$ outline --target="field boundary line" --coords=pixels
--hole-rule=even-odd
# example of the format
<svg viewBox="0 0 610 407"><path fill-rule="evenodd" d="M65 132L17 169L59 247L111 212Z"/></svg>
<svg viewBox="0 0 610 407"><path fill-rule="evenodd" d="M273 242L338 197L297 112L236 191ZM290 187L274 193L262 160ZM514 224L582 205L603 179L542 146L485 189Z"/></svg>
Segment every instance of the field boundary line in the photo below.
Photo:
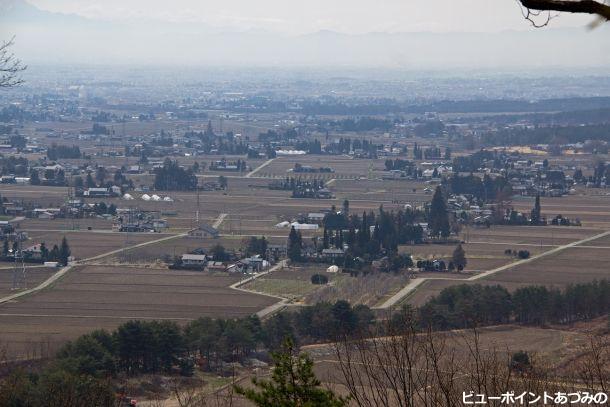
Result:
<svg viewBox="0 0 610 407"><path fill-rule="evenodd" d="M52 314L35 314L13 313L0 313L0 316L19 317L42 317L51 318L84 319L93 319L97 318L108 319L133 320L135 319L142 320L169 320L192 321L197 318L177 317L154 317L150 316L140 317L128 316L106 315L76 315L66 314L62 315Z"/></svg>
<svg viewBox="0 0 610 407"><path fill-rule="evenodd" d="M276 158L272 158L266 161L256 168L249 173L245 175L245 178L250 178L259 171L267 166L272 163L275 159Z"/></svg>
<svg viewBox="0 0 610 407"><path fill-rule="evenodd" d="M0 305L14 300L27 295L34 293L43 289L49 286L64 276L69 271L75 266L69 265L61 269L46 280L41 283L37 286L2 298L0 298Z"/></svg>
<svg viewBox="0 0 610 407"><path fill-rule="evenodd" d="M125 247L80 260L61 269L46 280L42 282L37 286L23 291L0 298L0 304L3 304L33 293L40 291L48 287L52 284L60 279L74 267L78 265L83 265L89 262L126 251L178 238L187 236L187 233L183 233L164 237L162 238L140 243L127 247ZM215 223L219 224L223 221L227 214L221 214Z"/></svg>
<svg viewBox="0 0 610 407"><path fill-rule="evenodd" d="M405 296L409 295L415 291L423 282L430 280L447 280L454 281L458 280L463 281L475 281L486 278L499 272L507 270L539 259L585 243L605 237L610 235L610 230L602 233L569 243L538 254L529 258L510 263L464 279L459 279L447 277L422 277L413 279L404 287L394 295L387 300L381 305L372 308L377 309L388 309L401 302Z"/></svg>
<svg viewBox="0 0 610 407"><path fill-rule="evenodd" d="M227 213L221 213L211 226L216 229L219 228L222 223L228 215Z"/></svg>
<svg viewBox="0 0 610 407"><path fill-rule="evenodd" d="M125 247L108 252L93 256L79 261L80 264L100 259L115 254L154 244L183 237L187 237L188 233L183 233L179 234L175 234L158 239L153 240L146 242L139 243L131 246Z"/></svg>
<svg viewBox="0 0 610 407"><path fill-rule="evenodd" d="M264 308L255 313L260 318L268 317L284 308L290 300L281 296L265 293L260 293L252 290L248 290L240 287L272 272L280 269L286 266L286 260L283 260L266 271L255 275L243 280L241 280L229 286L231 289L252 294L252 293L278 299L281 300Z"/></svg>

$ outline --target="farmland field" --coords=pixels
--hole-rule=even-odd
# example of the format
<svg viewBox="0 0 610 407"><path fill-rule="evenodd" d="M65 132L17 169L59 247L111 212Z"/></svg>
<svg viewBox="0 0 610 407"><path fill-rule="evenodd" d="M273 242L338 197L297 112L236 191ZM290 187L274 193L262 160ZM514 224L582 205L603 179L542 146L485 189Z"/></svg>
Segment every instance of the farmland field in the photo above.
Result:
<svg viewBox="0 0 610 407"><path fill-rule="evenodd" d="M602 233L610 228L610 195L579 187L574 194L558 198L541 197L542 214L549 219L559 214L582 222L582 226L465 226L446 244L430 241L424 244L399 246L399 252L411 254L413 260L436 259L450 261L458 241L462 242L468 263L464 271L459 273L418 272L416 267L396 273L374 272L357 276L324 273L328 264L297 265L291 269L277 270L241 287L245 292L228 288L240 277L168 270L166 262L198 249L208 252L218 244L242 259L250 236L265 236L270 244L286 245L289 228L275 227L278 223L304 217L308 214L342 207L344 200L349 200L350 215L378 211L381 206L387 211L419 207L429 202L439 181L402 179L384 180L385 158L359 159L346 156L306 155L307 156L247 159L250 170L242 173L204 170L197 175L200 184L226 176L228 185L225 190L203 191L156 191L160 196L172 198L171 202L142 200L145 189L128 190L135 199L109 198L82 198L86 204L103 202L124 209L130 208L165 219L169 228L161 233L121 233L112 231L114 220L97 217L77 219L21 219L17 226L30 236L24 247L43 242L49 248L67 238L73 255L79 263L61 279L45 289L0 306L0 342L7 342L18 352L27 352L39 337L52 346L96 328L111 328L128 319L166 319L185 321L202 316L241 316L256 313L284 298L299 305L310 305L320 301L344 300L377 308L400 306L406 302L419 306L444 288L457 284L501 284L510 290L532 284L563 287L568 284L609 277L610 236L567 248L562 246ZM2 185L2 197L39 206L61 206L67 198L68 188L21 185ZM269 183L287 176L324 179L333 199L294 199L291 191L270 190ZM186 232L197 226L197 212L200 224L216 225L221 237L198 239L186 237ZM28 270L28 288L50 277L56 270L33 268ZM5 262L0 281L0 295L11 294L11 264ZM330 167L336 172L316 174L288 172L297 163L314 167ZM98 162L111 167L138 163L134 157L99 157ZM532 208L535 198L514 196L511 202L515 209L528 213ZM201 155L175 158L182 165L221 159L220 155ZM127 176L136 185L151 186L154 176L149 172ZM532 258L558 248L559 252L520 264L517 251L527 251ZM308 244L324 233L322 228L302 231L302 240ZM329 285L315 286L309 280L315 272L328 275ZM416 279L425 280L403 298L402 293ZM95 144L83 142L83 150L95 152ZM86 160L74 159L66 162L85 166ZM226 155L228 161L245 157Z"/></svg>
<svg viewBox="0 0 610 407"><path fill-rule="evenodd" d="M321 274L327 277L330 285L336 285L350 277L335 273L326 273L326 266L311 266L286 268L274 271L240 287L255 292L281 296L292 300L301 301L305 297L319 290L324 290L325 286L315 285L311 283L311 277L316 274Z"/></svg>
<svg viewBox="0 0 610 407"><path fill-rule="evenodd" d="M40 341L54 348L68 339L98 328L110 329L128 320L135 319L165 319L183 322L205 316L239 317L251 314L275 302L274 298L232 290L227 286L240 280L238 276L225 275L211 275L207 273L131 267L84 266L76 268L51 288L2 306L0 310L0 342L7 345L15 353L30 351L28 347Z"/></svg>
<svg viewBox="0 0 610 407"><path fill-rule="evenodd" d="M27 265L25 277L25 287L19 287L20 289L25 288L30 288L36 286L48 278L58 269L38 266L33 267L29 265ZM16 292L12 290L13 284L13 264L9 263L0 263L0 298ZM21 285L22 280L20 279L16 281Z"/></svg>
<svg viewBox="0 0 610 407"><path fill-rule="evenodd" d="M130 234L115 232L107 232L101 233L82 231L58 232L51 231L47 232L35 232L29 233L30 240L27 244L44 243L49 249L55 244L60 245L63 237L65 236L70 246L73 255L77 260L84 259L99 255L123 248L127 242L130 245L142 243L150 241L164 237L164 235L153 233Z"/></svg>
<svg viewBox="0 0 610 407"><path fill-rule="evenodd" d="M550 287L562 288L569 284L582 283L608 278L610 274L608 266L610 259L610 246L608 246L608 236L588 241L588 242L567 248L555 254L536 259L499 272L477 281L465 281L466 284L502 285L511 291L517 288L529 285L544 285ZM437 279L425 281L419 288L406 299L409 303L420 305L432 296L437 294L443 289L460 282L452 280L443 280L440 274Z"/></svg>

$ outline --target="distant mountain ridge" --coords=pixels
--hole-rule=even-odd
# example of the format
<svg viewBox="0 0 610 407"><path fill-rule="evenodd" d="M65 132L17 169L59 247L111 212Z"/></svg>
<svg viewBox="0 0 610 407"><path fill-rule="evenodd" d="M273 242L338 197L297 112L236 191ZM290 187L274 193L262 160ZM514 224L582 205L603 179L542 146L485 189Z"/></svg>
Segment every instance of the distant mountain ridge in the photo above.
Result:
<svg viewBox="0 0 610 407"><path fill-rule="evenodd" d="M430 33L426 32L347 34L331 31L324 31L296 36L284 35L261 30L240 31L210 27L204 24L163 22L159 21L112 22L90 19L72 14L54 13L38 9L24 0L0 0L0 38L9 38L16 34L16 50L24 60L39 63L202 65L261 66L322 66L385 67L410 69L491 68L495 67L610 66L610 28L605 26L592 31L584 29L546 29L521 32L510 31L494 33Z"/></svg>
<svg viewBox="0 0 610 407"><path fill-rule="evenodd" d="M51 13L40 9L23 0L0 0L0 20L5 21L19 21L26 22L39 21L43 19L53 18L57 18L62 15L55 13ZM72 18L78 18L77 16L73 15Z"/></svg>

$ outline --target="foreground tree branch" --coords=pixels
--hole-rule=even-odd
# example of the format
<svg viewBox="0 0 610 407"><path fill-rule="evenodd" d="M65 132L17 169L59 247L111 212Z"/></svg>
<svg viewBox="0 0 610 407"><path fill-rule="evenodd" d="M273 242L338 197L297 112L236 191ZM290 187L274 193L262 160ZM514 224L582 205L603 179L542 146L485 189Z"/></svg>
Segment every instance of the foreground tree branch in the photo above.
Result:
<svg viewBox="0 0 610 407"><path fill-rule="evenodd" d="M524 7L531 10L544 11L549 11L575 13L598 15L606 20L610 20L610 6L599 1L589 0L519 0Z"/></svg>
<svg viewBox="0 0 610 407"><path fill-rule="evenodd" d="M0 46L0 88L10 88L22 84L24 80L20 77L20 73L24 71L27 67L9 50L14 43L14 37L8 41L4 41Z"/></svg>

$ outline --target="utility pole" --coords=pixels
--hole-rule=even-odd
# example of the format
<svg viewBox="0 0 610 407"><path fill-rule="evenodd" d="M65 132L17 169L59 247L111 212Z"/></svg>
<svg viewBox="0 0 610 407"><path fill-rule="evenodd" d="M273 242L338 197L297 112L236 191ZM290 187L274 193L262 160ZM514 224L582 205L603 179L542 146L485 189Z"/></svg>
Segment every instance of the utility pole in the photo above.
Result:
<svg viewBox="0 0 610 407"><path fill-rule="evenodd" d="M196 219L196 223L195 227L198 228L200 225L200 218L199 220L200 212L200 189L198 185L197 187L197 200Z"/></svg>
<svg viewBox="0 0 610 407"><path fill-rule="evenodd" d="M17 235L15 241L17 244L16 248L14 251L14 266L13 273L12 290L24 289L27 287L26 282L26 272L22 250L20 241Z"/></svg>

